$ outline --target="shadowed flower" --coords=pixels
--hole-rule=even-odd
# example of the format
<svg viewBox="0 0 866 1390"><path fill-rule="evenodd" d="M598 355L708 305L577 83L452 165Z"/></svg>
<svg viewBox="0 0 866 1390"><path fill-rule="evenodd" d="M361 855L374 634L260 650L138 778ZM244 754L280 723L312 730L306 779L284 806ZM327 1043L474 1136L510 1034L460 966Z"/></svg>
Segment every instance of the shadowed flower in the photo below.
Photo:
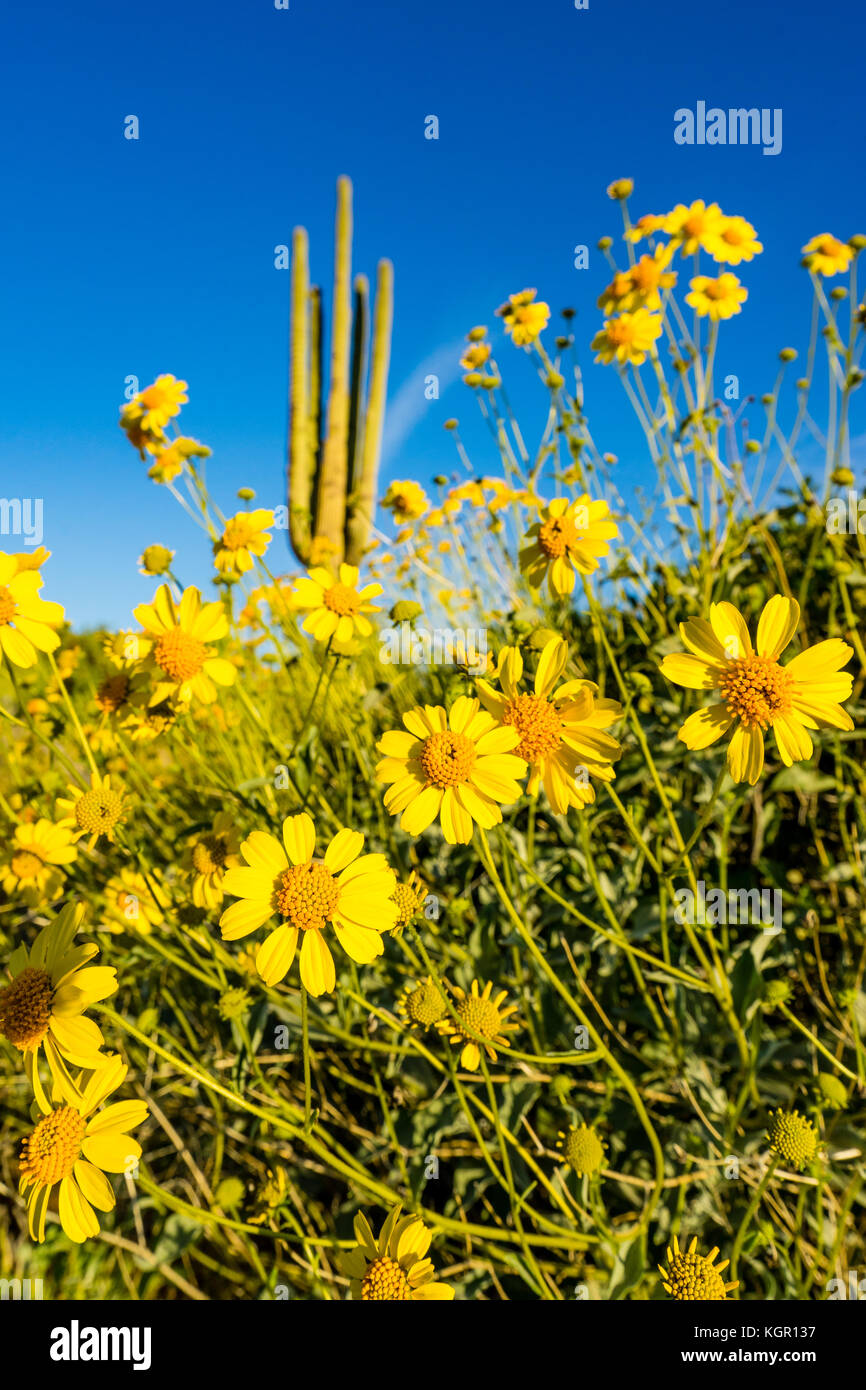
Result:
<svg viewBox="0 0 866 1390"><path fill-rule="evenodd" d="M192 898L195 906L213 911L221 906L224 896L224 883L226 871L241 865L239 854L242 835L235 829L231 812L220 812L214 817L210 831L200 833L191 841L183 858L183 866L192 876Z"/></svg>
<svg viewBox="0 0 866 1390"><path fill-rule="evenodd" d="M542 784L555 813L564 815L569 808L587 805L596 799L589 775L608 782L614 779L612 764L621 757L621 745L605 731L621 714L621 706L615 701L596 699L598 687L585 679L570 680L556 688L566 664L568 652L567 642L555 636L546 643L540 655L532 692L520 690L524 661L517 647L505 647L500 654L497 671L501 694L484 679L476 682L481 703L504 725L516 728L522 738L514 752L529 763L528 793L535 796Z"/></svg>
<svg viewBox="0 0 866 1390"><path fill-rule="evenodd" d="M405 985L397 1001L397 1009L410 1028L427 1029L436 1025L447 1014L447 1006L442 994L430 975L413 985Z"/></svg>
<svg viewBox="0 0 866 1390"><path fill-rule="evenodd" d="M40 1244L44 1239L46 1214L54 1187L59 1185L58 1208L62 1228L71 1241L80 1243L99 1234L99 1222L94 1209L107 1213L115 1207L115 1194L105 1173L131 1173L141 1155L141 1145L127 1132L146 1118L149 1110L144 1100L129 1100L98 1108L122 1083L129 1069L117 1055L111 1055L97 1072L78 1074L79 1098L60 1106L49 1104L43 1094L37 1101L43 1116L22 1142L19 1164L19 1191L26 1196L30 1236Z"/></svg>
<svg viewBox="0 0 866 1390"><path fill-rule="evenodd" d="M689 716L677 736L692 750L709 747L735 726L727 752L728 771L735 782L757 783L764 765L764 732L772 726L781 761L787 766L809 758L814 750L808 729L834 728L851 731L855 725L840 703L852 694L853 677L841 671L854 650L840 639L830 639L807 649L782 667L778 659L793 638L799 624L800 610L796 601L776 595L765 605L758 623L756 652L744 619L732 604L724 602L711 605L709 621L693 618L679 625L680 636L690 653L665 656L659 667L666 678L686 688L717 692L721 700Z"/></svg>
<svg viewBox="0 0 866 1390"><path fill-rule="evenodd" d="M313 997L334 991L336 980L334 961L324 933L329 925L343 949L356 963L367 964L383 953L382 933L393 929L399 912L393 897L395 877L383 854L362 854L364 834L344 828L332 839L322 858L315 858L315 826L309 814L287 817L282 826L282 844L267 832L253 831L241 845L241 853L248 867L232 868L224 874L224 891L241 899L225 910L220 919L223 940L237 940L252 933L275 916L282 920L259 947L256 962L259 975L270 986L284 979L292 963L301 932L300 974L303 985Z"/></svg>
<svg viewBox="0 0 866 1390"><path fill-rule="evenodd" d="M99 1070L107 1064L100 1052L105 1040L97 1025L82 1015L91 1004L111 996L117 988L116 970L108 967L92 967L87 964L99 953L96 944L72 945L85 911L81 905L68 904L37 936L30 951L22 944L14 951L9 964L11 983L0 990L0 1034L23 1054L26 1074L41 1108L48 1107L38 1069L39 1052L42 1048L56 1087L64 1099L75 1103L82 1096L69 1067Z"/></svg>
<svg viewBox="0 0 866 1390"><path fill-rule="evenodd" d="M194 697L204 703L213 703L217 696L215 685L228 686L236 682L237 670L230 662L213 654L209 645L223 638L228 633L228 621L222 604L218 601L202 604L199 590L193 586L185 590L179 605L175 601L167 584L159 588L151 604L141 605L134 610L134 615L145 631L150 648L149 659L156 678L149 702L153 706L171 698L186 703Z"/></svg>
<svg viewBox="0 0 866 1390"><path fill-rule="evenodd" d="M385 733L376 747L384 756L375 769L378 782L389 784L384 800L386 810L401 817L401 828L410 835L420 835L439 816L444 836L450 844L470 843L474 822L486 830L502 821L501 804L511 804L522 794L517 779L525 776L526 762L512 753L521 738L516 730L499 725L491 715L481 709L478 700L461 695L448 712L441 706L419 706L403 715L405 731L393 730Z"/></svg>
<svg viewBox="0 0 866 1390"><path fill-rule="evenodd" d="M339 1257L343 1273L350 1279L350 1292L353 1299L363 1301L448 1301L454 1299L454 1290L448 1285L435 1281L435 1270L427 1254L433 1234L420 1217L410 1214L401 1219L399 1204L387 1217L377 1241L365 1216L359 1212L354 1219L354 1229L357 1246Z"/></svg>
<svg viewBox="0 0 866 1390"><path fill-rule="evenodd" d="M508 302L495 311L502 318L507 332L516 346L525 346L535 341L547 325L550 315L549 305L544 302L535 302L536 289L527 289L517 294L511 295Z"/></svg>
<svg viewBox="0 0 866 1390"><path fill-rule="evenodd" d="M383 592L381 584L371 583L358 590L359 569L344 563L339 566L337 579L327 568L313 567L306 576L298 580L292 595L293 604L300 610L311 610L303 623L303 630L311 634L316 641L329 641L332 637L341 642L347 642L355 636L368 637L374 629L365 614L380 611L369 601Z"/></svg>
<svg viewBox="0 0 866 1390"><path fill-rule="evenodd" d="M420 518L429 508L429 500L423 488L417 483L409 480L391 482L380 504L383 508L391 510L395 523L402 524Z"/></svg>
<svg viewBox="0 0 866 1390"><path fill-rule="evenodd" d="M681 1251L675 1235L671 1246L667 1248L667 1268L658 1265L665 1291L677 1301L718 1301L726 1299L727 1294L739 1287L738 1282L725 1283L721 1276L729 1264L727 1260L716 1266L713 1262L720 1251L715 1246L706 1257L697 1253L697 1237L693 1238L687 1251Z"/></svg>
<svg viewBox="0 0 866 1390"><path fill-rule="evenodd" d="M398 909L398 917L393 932L395 936L399 935L406 926L410 925L422 911L427 895L426 889L416 871L412 870L406 882L398 882L393 893L393 899Z"/></svg>
<svg viewBox="0 0 866 1390"><path fill-rule="evenodd" d="M587 493L572 502L564 498L556 498L539 511L539 520L528 529L525 539L530 542L519 551L520 568L533 588L540 588L546 577L551 595L567 596L573 592L577 574L590 575L599 567L599 557L607 555L610 549L608 542L619 535L618 526L610 517L608 503L603 500L591 500Z"/></svg>
<svg viewBox="0 0 866 1390"><path fill-rule="evenodd" d="M462 1046L460 1064L467 1070L474 1071L478 1070L483 1049L489 1059L494 1062L498 1050L511 1047L506 1033L520 1028L518 1022L509 1018L517 1009L517 1005L503 1006L508 993L502 989L492 998L493 984L488 981L480 992L478 980L473 980L468 994L458 986L454 987L454 1008L457 1020L448 1015L439 1022L438 1029L455 1046Z"/></svg>
<svg viewBox="0 0 866 1390"><path fill-rule="evenodd" d="M7 896L19 898L31 907L39 906L60 896L65 877L62 866L72 863L78 855L70 829L42 817L34 822L22 822L16 826L10 841L5 845L0 858L0 885Z"/></svg>

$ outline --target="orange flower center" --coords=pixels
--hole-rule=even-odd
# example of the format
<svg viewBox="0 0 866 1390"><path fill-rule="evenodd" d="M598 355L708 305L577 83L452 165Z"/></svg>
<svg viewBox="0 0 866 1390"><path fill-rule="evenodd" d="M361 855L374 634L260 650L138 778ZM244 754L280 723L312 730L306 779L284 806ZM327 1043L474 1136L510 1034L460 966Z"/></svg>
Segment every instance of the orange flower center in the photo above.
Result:
<svg viewBox="0 0 866 1390"><path fill-rule="evenodd" d="M233 518L226 526L221 539L221 546L229 550L234 551L247 547L254 534L253 529L245 517Z"/></svg>
<svg viewBox="0 0 866 1390"><path fill-rule="evenodd" d="M771 724L775 715L788 712L791 706L791 689L794 681L791 675L772 658L752 654L729 662L719 681L719 689L731 715L748 728L757 727L765 729Z"/></svg>
<svg viewBox="0 0 866 1390"><path fill-rule="evenodd" d="M361 600L357 591L349 586L338 582L324 592L324 604L331 611L340 616L353 616L360 610Z"/></svg>
<svg viewBox="0 0 866 1390"><path fill-rule="evenodd" d="M109 834L123 817L123 803L121 794L106 788L92 789L81 796L75 804L74 813L77 826L87 834Z"/></svg>
<svg viewBox="0 0 866 1390"><path fill-rule="evenodd" d="M683 229L689 237L699 237L703 232L705 228L707 219L703 213L694 213L683 222Z"/></svg>
<svg viewBox="0 0 866 1390"><path fill-rule="evenodd" d="M154 654L157 663L172 681L181 682L192 679L200 672L207 657L207 649L204 644L177 626L159 637Z"/></svg>
<svg viewBox="0 0 866 1390"><path fill-rule="evenodd" d="M573 520L567 516L552 517L541 525L538 537L538 543L545 554L550 558L558 558L564 556L567 550L578 542L578 533ZM611 324L611 329L616 325Z"/></svg>
<svg viewBox="0 0 866 1390"><path fill-rule="evenodd" d="M361 1298L365 1301L411 1301L411 1289L406 1274L397 1262L386 1256L376 1260L369 1265L362 1283Z"/></svg>
<svg viewBox="0 0 866 1390"><path fill-rule="evenodd" d="M0 586L0 626L7 625L11 622L17 610L17 605L9 589L5 586Z"/></svg>
<svg viewBox="0 0 866 1390"><path fill-rule="evenodd" d="M64 1106L43 1117L32 1132L21 1141L20 1172L29 1185L34 1182L47 1187L71 1175L75 1164L81 1156L81 1146L86 1128L86 1120L77 1110L69 1106Z"/></svg>
<svg viewBox="0 0 866 1390"><path fill-rule="evenodd" d="M14 1046L23 1051L35 1049L46 1035L50 1021L53 990L50 975L44 969L27 966L10 985L0 991L0 1032Z"/></svg>
<svg viewBox="0 0 866 1390"><path fill-rule="evenodd" d="M21 849L14 852L11 861L11 868L16 877L22 880L32 878L36 878L45 866L45 860L36 848L32 849Z"/></svg>
<svg viewBox="0 0 866 1390"><path fill-rule="evenodd" d="M287 919L293 927L303 930L321 930L332 916L339 899L339 887L334 877L322 862L311 861L306 864L291 867L278 876L275 885L274 905L281 916Z"/></svg>
<svg viewBox="0 0 866 1390"><path fill-rule="evenodd" d="M442 730L426 737L420 757L420 761L428 782L443 789L465 783L477 758L475 746L465 734Z"/></svg>
<svg viewBox="0 0 866 1390"><path fill-rule="evenodd" d="M502 723L515 727L521 736L521 742L513 751L515 755L531 763L536 763L557 751L561 743L562 723L553 705L545 698L528 693L519 695L509 703L502 717Z"/></svg>

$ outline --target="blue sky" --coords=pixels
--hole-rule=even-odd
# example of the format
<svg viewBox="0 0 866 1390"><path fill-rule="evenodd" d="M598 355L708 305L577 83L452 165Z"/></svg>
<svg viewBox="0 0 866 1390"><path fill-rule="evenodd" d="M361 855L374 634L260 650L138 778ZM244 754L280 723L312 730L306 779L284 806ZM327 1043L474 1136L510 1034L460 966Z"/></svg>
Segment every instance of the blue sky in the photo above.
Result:
<svg viewBox="0 0 866 1390"><path fill-rule="evenodd" d="M495 471L495 459L450 350L473 323L488 322L507 293L534 285L554 309L574 304L584 364L599 318L594 301L610 276L594 245L601 234L618 234L618 211L603 192L614 177L635 176L634 214L704 197L755 222L766 254L743 270L749 310L725 333L717 367L739 374L743 393L771 388L779 346L805 344L810 295L798 248L813 233L866 231L862 166L863 4L839 0L828 19L802 0L761 8L749 0L699 7L617 0L519 2L294 0L282 11L269 0L67 5L51 1L7 10L2 21L2 334L0 496L44 498L45 542L52 550L44 594L64 602L73 623L123 625L154 585L137 573L137 556L153 540L175 547L185 582L208 580L205 541L165 491L152 485L115 424L126 377L172 372L191 384L182 428L214 448L209 476L224 511L241 484L256 488L261 506L284 500L288 273L274 269L274 250L299 222L309 228L314 278L330 283L335 179L349 173L355 184L355 268L372 274L381 254L395 262L396 292L389 447L382 475L428 478L455 465L442 421L459 414L478 472ZM756 147L680 147L673 140L674 110L702 100L717 106L782 108L783 152L768 158ZM588 367L588 408L597 441L622 457L621 486L652 479L627 425L618 383L607 369ZM497 343L498 354L532 435L534 394L528 363ZM423 399L425 369L441 374L440 400ZM573 269L573 246L591 246L589 270ZM140 140L124 140L124 117L139 117ZM439 117L440 139L423 139L428 114ZM273 562L290 566L278 535Z"/></svg>

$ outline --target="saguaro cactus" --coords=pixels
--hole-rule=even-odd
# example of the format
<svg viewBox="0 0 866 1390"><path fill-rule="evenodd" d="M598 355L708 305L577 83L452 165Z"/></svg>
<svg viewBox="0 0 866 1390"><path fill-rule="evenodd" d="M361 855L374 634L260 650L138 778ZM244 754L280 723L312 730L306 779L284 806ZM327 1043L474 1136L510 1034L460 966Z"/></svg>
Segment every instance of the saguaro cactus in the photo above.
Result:
<svg viewBox="0 0 866 1390"><path fill-rule="evenodd" d="M323 318L320 291L309 283L308 236L303 228L294 229L291 280L288 482L289 538L300 563L359 563L368 542L375 504L388 375L393 308L393 267L388 260L379 261L371 348L369 344L369 284L361 274L351 283L352 182L344 176L337 183L333 319L326 409L322 405Z"/></svg>

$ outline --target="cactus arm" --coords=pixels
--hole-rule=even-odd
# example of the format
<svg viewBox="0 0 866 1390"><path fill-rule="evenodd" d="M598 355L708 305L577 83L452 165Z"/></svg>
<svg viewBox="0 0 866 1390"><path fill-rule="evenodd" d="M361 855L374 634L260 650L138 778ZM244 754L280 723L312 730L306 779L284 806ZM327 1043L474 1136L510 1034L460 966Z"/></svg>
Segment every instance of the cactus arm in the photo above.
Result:
<svg viewBox="0 0 866 1390"><path fill-rule="evenodd" d="M327 542L334 564L342 560L348 484L349 372L351 329L351 285L352 188L350 180L344 176L338 180L336 229L334 298L327 428L322 455L320 481L316 512L315 539Z"/></svg>
<svg viewBox="0 0 866 1390"><path fill-rule="evenodd" d="M393 264L383 259L378 265L369 396L364 432L361 470L347 525L347 561L352 564L359 564L367 545L375 509L388 380L393 314Z"/></svg>
<svg viewBox="0 0 866 1390"><path fill-rule="evenodd" d="M307 234L303 228L296 228L293 235L291 290L288 493L289 533L290 543L299 561L304 564L309 562L312 517L313 458L309 422L309 340L307 305L309 290L309 270Z"/></svg>

